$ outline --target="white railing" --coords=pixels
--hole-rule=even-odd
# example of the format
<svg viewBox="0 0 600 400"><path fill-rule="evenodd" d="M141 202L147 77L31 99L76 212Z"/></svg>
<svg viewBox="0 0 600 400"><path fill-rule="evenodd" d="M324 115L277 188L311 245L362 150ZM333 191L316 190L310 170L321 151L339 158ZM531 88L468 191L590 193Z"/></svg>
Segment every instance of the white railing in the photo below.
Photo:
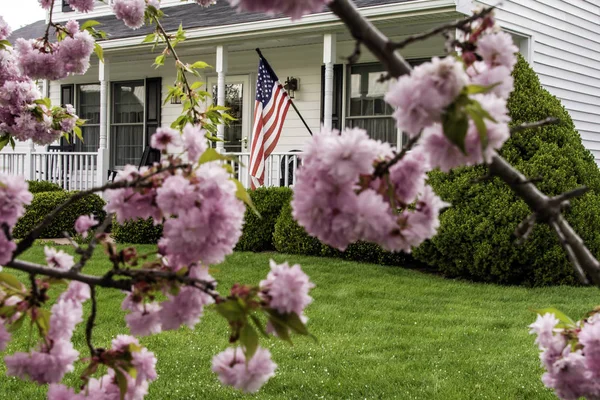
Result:
<svg viewBox="0 0 600 400"><path fill-rule="evenodd" d="M25 176L27 169L26 167L27 153L23 152L12 152L8 153L0 153L0 172L9 175L16 175Z"/></svg>
<svg viewBox="0 0 600 400"><path fill-rule="evenodd" d="M0 154L0 173L24 176L26 180L47 181L57 184L67 190L85 190L96 186L99 181L98 153L84 152L13 152L9 150Z"/></svg>
<svg viewBox="0 0 600 400"><path fill-rule="evenodd" d="M266 160L264 187L289 187L295 184L297 170L300 165L300 157L301 153L295 152L273 152ZM228 162L233 167L236 178L247 188L250 188L250 153L226 153L226 155L234 157L239 162Z"/></svg>

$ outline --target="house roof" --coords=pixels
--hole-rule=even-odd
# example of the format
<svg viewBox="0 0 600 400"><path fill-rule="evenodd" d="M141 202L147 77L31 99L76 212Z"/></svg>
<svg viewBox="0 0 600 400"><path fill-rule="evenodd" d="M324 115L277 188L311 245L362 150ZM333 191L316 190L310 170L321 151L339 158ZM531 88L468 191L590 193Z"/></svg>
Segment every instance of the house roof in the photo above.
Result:
<svg viewBox="0 0 600 400"><path fill-rule="evenodd" d="M282 18L282 15L271 17L261 13L249 13L245 12L239 13L233 12L227 1L221 1L214 5L204 9L195 4L190 4L162 9L166 15L162 23L167 31L177 30L181 22L184 29L213 27ZM98 28L105 31L111 39L129 38L148 34L152 31L152 27L146 26L134 31L125 25L112 14L95 18L101 24ZM12 32L11 39L22 37L26 39L38 38L43 36L46 28L45 20L41 20ZM354 0L358 8L407 2L413 0ZM80 23L87 18L81 18Z"/></svg>

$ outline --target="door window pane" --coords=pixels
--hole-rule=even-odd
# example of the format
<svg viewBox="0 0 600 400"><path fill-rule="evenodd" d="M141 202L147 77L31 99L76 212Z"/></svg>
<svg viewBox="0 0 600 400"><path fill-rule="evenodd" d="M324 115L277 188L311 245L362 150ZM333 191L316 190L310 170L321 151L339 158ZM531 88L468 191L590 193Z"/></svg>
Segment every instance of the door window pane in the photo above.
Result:
<svg viewBox="0 0 600 400"><path fill-rule="evenodd" d="M241 143L243 131L243 92L244 88L242 83L229 83L225 85L225 106L230 109L226 112L236 120L226 125L224 131L224 147L227 152L241 152ZM217 99L217 85L213 84L212 89L213 100L216 105Z"/></svg>
<svg viewBox="0 0 600 400"><path fill-rule="evenodd" d="M77 138L74 138L75 147L75 151L80 152L96 152L99 147L100 115L100 84L92 84L88 85L78 85L78 116L87 122L81 127L82 131L83 142Z"/></svg>
<svg viewBox="0 0 600 400"><path fill-rule="evenodd" d="M145 96L144 81L135 81L116 83L113 86L113 108L111 130L111 163L114 168L119 168L129 164L138 165L143 152L144 142L144 100Z"/></svg>

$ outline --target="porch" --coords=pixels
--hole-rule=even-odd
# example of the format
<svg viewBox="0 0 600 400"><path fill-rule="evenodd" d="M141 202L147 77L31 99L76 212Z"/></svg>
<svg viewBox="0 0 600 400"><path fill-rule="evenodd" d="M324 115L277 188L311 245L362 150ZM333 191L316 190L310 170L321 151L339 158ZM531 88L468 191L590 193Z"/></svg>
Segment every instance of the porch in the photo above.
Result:
<svg viewBox="0 0 600 400"><path fill-rule="evenodd" d="M252 140L252 124L258 59L254 49L259 47L278 75L282 84L295 78L298 83L293 100L308 125L308 130L293 109L289 110L277 147L267 160L265 186L293 186L299 164L299 153L312 133L324 126L328 128L360 127L366 129L373 138L401 147L403 138L392 117L393 109L382 100L390 82L378 82L384 68L369 54L362 54L358 63L349 64L347 57L355 50L355 41L336 19L326 13L309 16L296 23L278 19L219 27L193 28L188 31L187 40L178 46L178 55L187 62L204 61L213 66L198 79L217 105L228 107L236 120L228 126L220 126L217 137L224 140L216 145L219 152L234 155L244 166L235 167L236 177L247 187L251 186L248 170ZM174 66L168 63L156 70L152 64L157 54L150 53L139 37L114 39L103 43L105 63L94 61L86 74L48 83L45 89L53 104L73 104L79 116L88 121L82 129L84 142L72 137L73 150L57 153L25 143L19 144L14 152L8 149L0 152L1 172L24 175L28 179L53 181L68 190L83 190L104 184L108 178L108 171L121 169L127 164L138 165L144 151L149 145L151 136L159 126L169 126L181 114L182 105L175 102L162 103L177 74ZM461 16L453 0L426 0L367 7L363 10L381 30L394 39L399 40ZM405 49L404 54L413 62L444 53L444 39L435 37Z"/></svg>

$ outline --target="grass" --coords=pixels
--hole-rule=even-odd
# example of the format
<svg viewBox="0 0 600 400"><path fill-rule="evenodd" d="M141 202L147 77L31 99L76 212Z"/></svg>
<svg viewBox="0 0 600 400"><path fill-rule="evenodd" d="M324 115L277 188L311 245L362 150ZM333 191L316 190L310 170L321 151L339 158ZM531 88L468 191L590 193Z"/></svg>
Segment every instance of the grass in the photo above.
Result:
<svg viewBox="0 0 600 400"><path fill-rule="evenodd" d="M235 282L256 283L267 274L269 258L299 262L317 285L313 291L314 303L308 308L309 328L319 339L318 344L306 338L297 338L293 347L274 340L266 342L279 366L276 376L256 395L256 399L394 399L553 399L553 394L542 386L537 351L526 326L535 319L531 309L556 306L574 317L581 316L600 302L598 289L563 287L533 289L477 284L449 280L408 270L329 259L273 254L235 253L212 274L220 281L220 288L223 292ZM212 311L208 311L195 330L183 329L142 339L142 343L157 354L159 378L151 387L148 399L237 399L245 396L231 389L221 387L210 368L211 356L227 347L227 330L225 322ZM99 296L101 307L94 336L96 346L107 346L114 335L127 331L120 309L122 293L100 289ZM4 367L0 366L0 399L44 399L45 388L4 376ZM31 340L25 327L17 335L7 352L23 351ZM43 259L43 248L38 246L30 250L24 258L34 261ZM104 259L98 257L87 266L88 273L101 273ZM86 356L83 329L80 325L74 339L77 347ZM66 381L73 386L79 385L80 366ZM138 246L141 252L152 250L152 246Z"/></svg>

